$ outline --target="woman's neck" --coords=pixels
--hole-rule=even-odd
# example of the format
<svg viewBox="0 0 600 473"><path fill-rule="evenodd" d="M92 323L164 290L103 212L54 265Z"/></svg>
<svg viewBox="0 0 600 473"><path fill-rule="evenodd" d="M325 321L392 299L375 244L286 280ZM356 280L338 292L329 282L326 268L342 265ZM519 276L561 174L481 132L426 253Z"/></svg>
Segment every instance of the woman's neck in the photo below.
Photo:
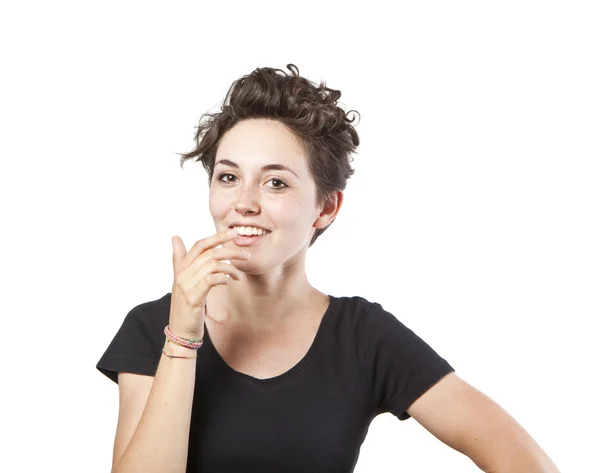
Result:
<svg viewBox="0 0 600 473"><path fill-rule="evenodd" d="M313 312L309 309L324 303L320 298L328 297L311 286L307 279L305 272L296 277L281 277L276 278L263 275L253 275L245 274L241 281L231 280L227 286L217 286L210 291L207 301L207 313L220 320L225 319L224 325L239 327L247 327L255 331L281 330L281 328L296 325L304 313Z"/></svg>

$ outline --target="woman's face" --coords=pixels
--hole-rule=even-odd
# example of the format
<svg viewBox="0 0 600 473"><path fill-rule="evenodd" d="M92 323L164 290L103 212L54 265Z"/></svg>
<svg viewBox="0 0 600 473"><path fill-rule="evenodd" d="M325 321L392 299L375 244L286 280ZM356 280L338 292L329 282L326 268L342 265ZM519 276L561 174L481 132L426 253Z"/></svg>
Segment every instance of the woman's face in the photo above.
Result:
<svg viewBox="0 0 600 473"><path fill-rule="evenodd" d="M301 146L290 131L281 122L265 119L249 119L240 122L223 135L217 151L209 196L209 207L217 231L223 231L233 226L255 226L269 231L266 235L250 237L238 237L223 246L241 245L252 255L249 261L234 261L237 268L251 274L259 274L289 265L304 255L315 228L323 228L333 220L332 216L320 216L322 209L316 206L316 185L308 167L308 161Z"/></svg>

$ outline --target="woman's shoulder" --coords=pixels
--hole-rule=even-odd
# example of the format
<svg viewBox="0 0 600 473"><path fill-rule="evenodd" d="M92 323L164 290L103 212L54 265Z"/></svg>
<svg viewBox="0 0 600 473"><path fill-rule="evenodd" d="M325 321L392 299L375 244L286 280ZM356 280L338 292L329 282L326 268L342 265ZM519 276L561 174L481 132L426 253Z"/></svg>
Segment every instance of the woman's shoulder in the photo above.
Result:
<svg viewBox="0 0 600 473"><path fill-rule="evenodd" d="M370 298L356 295L352 296L340 296L336 297L338 306L339 320L344 322L353 328L353 330L368 338L384 338L397 339L404 336L411 336L414 334L397 315L387 309L379 302Z"/></svg>
<svg viewBox="0 0 600 473"><path fill-rule="evenodd" d="M139 303L128 312L113 339L97 364L96 368L118 384L117 372L127 372L154 376L161 354L161 349L164 342L163 330L168 321L170 308L170 292L160 298Z"/></svg>
<svg viewBox="0 0 600 473"><path fill-rule="evenodd" d="M338 306L338 311L343 314L347 320L354 320L361 323L376 324L386 320L397 320L397 318L385 310L380 303L363 296L355 295L347 296L335 296L336 302Z"/></svg>
<svg viewBox="0 0 600 473"><path fill-rule="evenodd" d="M165 309L170 310L171 293L170 292L157 299L142 302L135 306L132 310L137 311L155 313L164 311Z"/></svg>
<svg viewBox="0 0 600 473"><path fill-rule="evenodd" d="M373 309L377 309L381 307L379 303L368 298L358 295L345 295L341 296L333 296L337 301L339 305L347 310L354 310L360 312L368 312Z"/></svg>
<svg viewBox="0 0 600 473"><path fill-rule="evenodd" d="M153 300L147 300L139 303L132 308L127 315L124 322L131 324L146 326L155 326L164 328L164 324L168 323L170 309L171 293L169 292L161 297Z"/></svg>

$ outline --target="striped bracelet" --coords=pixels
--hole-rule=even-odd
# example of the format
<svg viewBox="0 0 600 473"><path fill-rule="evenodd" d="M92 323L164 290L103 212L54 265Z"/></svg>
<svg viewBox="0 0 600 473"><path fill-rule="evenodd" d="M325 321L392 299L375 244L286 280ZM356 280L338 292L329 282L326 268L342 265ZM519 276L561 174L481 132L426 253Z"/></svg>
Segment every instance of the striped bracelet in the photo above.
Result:
<svg viewBox="0 0 600 473"><path fill-rule="evenodd" d="M203 338L188 339L176 336L170 330L169 325L167 325L164 330L164 332L168 339L169 339L175 343L190 349L198 349L202 346L203 342Z"/></svg>

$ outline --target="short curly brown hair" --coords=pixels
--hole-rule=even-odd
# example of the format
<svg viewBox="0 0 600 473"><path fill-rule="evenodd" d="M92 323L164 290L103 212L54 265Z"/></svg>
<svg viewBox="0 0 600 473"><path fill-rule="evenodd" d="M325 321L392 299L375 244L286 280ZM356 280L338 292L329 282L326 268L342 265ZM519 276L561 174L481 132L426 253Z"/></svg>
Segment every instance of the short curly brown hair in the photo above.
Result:
<svg viewBox="0 0 600 473"><path fill-rule="evenodd" d="M359 137L352 123L355 117L350 119L346 116L353 112L361 116L356 110L345 112L336 104L342 92L325 87L327 83L321 82L319 86L300 76L298 67L288 63L287 68L292 74L288 76L284 70L267 67L259 68L232 83L219 113L203 113L195 137L196 146L190 153L180 154L180 166L190 159L201 161L208 174L210 184L212 180L217 149L224 134L243 119L261 118L274 119L287 126L299 140L309 159L309 169L315 181L317 190L316 201L318 205L324 204L332 192L345 189L347 181L354 172L350 165L359 143ZM309 246L325 231L326 227L315 231Z"/></svg>

